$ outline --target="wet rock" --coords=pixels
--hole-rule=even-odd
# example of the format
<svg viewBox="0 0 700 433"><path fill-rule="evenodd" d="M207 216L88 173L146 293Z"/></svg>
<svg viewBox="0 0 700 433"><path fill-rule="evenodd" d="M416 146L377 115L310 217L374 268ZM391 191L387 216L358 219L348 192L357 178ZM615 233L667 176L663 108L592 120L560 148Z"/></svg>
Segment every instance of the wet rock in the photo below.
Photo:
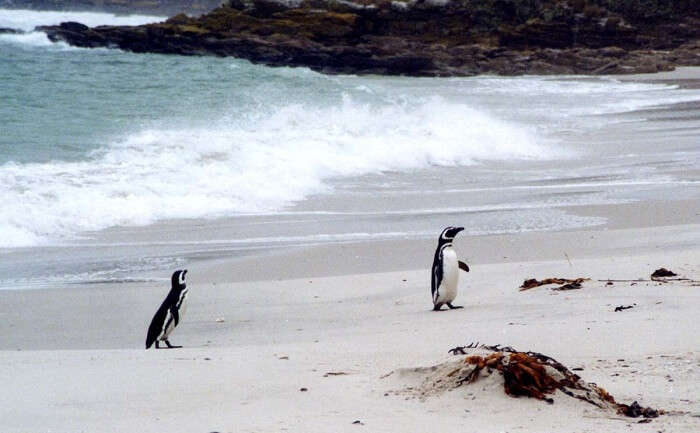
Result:
<svg viewBox="0 0 700 433"><path fill-rule="evenodd" d="M529 74L608 74L653 72L672 69L674 65L700 65L700 18L696 10L673 6L664 14L653 14L653 19L641 19L635 11L613 7L610 1L584 2L582 8L574 2L540 0L517 2L464 0L415 2L308 0L234 0L198 18L179 14L164 22L137 26L103 26L92 28L76 23L40 27L53 40L84 47L117 47L127 51L190 55L233 56L272 66L304 66L326 73L382 74L424 76L460 76L488 73L508 75Z"/></svg>
<svg viewBox="0 0 700 433"><path fill-rule="evenodd" d="M0 27L0 34L23 34L24 32L23 30L17 29L12 28Z"/></svg>

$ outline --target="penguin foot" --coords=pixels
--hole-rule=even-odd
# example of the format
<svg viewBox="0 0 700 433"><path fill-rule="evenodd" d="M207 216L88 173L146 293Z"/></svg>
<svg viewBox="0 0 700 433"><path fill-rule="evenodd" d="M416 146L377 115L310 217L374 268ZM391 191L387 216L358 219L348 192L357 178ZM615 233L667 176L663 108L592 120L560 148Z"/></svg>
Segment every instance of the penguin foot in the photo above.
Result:
<svg viewBox="0 0 700 433"><path fill-rule="evenodd" d="M455 306L448 302L447 305L450 309L460 309L465 307L462 306Z"/></svg>
<svg viewBox="0 0 700 433"><path fill-rule="evenodd" d="M167 346L167 348L171 349L176 348L182 348L182 346L175 346L171 344L168 340L164 340L164 341Z"/></svg>
<svg viewBox="0 0 700 433"><path fill-rule="evenodd" d="M441 304L435 304L433 310L434 311L444 311L442 310L441 309L441 308L443 304L439 303Z"/></svg>

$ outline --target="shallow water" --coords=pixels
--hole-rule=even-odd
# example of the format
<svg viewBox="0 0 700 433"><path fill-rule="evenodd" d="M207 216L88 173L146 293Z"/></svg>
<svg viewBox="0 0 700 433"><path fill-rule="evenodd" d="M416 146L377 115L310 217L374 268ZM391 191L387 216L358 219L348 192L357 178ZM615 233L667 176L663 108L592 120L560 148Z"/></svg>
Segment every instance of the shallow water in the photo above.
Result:
<svg viewBox="0 0 700 433"><path fill-rule="evenodd" d="M447 224L462 224L470 235L578 228L604 223L603 219L575 216L560 207L657 199L698 197L700 91L669 84L622 82L613 78L557 77L523 77L425 78L324 76L302 68L269 68L234 59L183 57L128 53L106 49L79 49L49 42L42 33L31 32L23 35L0 35L0 194L4 201L0 213L0 287L35 287L70 282L123 280L153 269L171 269L197 254L242 254L257 249L365 239L431 237ZM70 19L93 25L109 23L137 24L161 18L0 10L0 26L25 29Z"/></svg>

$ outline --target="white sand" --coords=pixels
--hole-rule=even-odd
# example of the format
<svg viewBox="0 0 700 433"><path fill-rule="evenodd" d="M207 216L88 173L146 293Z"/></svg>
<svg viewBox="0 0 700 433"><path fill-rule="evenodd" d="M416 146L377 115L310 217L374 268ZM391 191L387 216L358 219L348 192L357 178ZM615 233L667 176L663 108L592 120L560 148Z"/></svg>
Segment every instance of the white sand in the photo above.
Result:
<svg viewBox="0 0 700 433"><path fill-rule="evenodd" d="M537 249L569 239L571 249L557 260L477 263L478 251L469 251L472 239L460 238L455 247L472 258L472 272L461 279L460 311L430 312L428 269L311 278L237 282L222 263L190 265L191 306L181 326L173 332L172 341L187 348L176 350L142 350L147 323L167 288L167 283L2 292L2 349L0 353L0 423L2 432L272 432L287 431L310 432L369 431L373 432L482 431L627 431L637 419L625 419L559 395L553 405L531 399L507 397L496 382L468 386L421 401L405 389L420 383L420 375L402 374L399 369L434 365L450 359L447 349L474 341L507 345L551 355L569 367L584 367L580 376L609 390L619 401L683 412L634 426L635 431L694 432L700 430L700 355L698 351L700 288L689 283L616 283L610 287L596 279L643 279L661 265L690 278L700 279L699 224L600 230L596 232L538 233L525 237L537 257L547 253ZM555 292L543 287L519 293L518 287L526 277L592 277L580 291ZM602 254L579 257L574 246L591 233L610 239ZM513 245L515 250L527 248L520 236L491 239ZM613 313L615 305L634 305L633 309ZM347 375L323 376L327 372L343 372Z"/></svg>
<svg viewBox="0 0 700 433"><path fill-rule="evenodd" d="M588 230L458 238L455 246L473 269L461 279L458 301L465 309L437 313L431 311L428 267L432 259L434 241L370 242L314 247L278 254L263 254L234 262L223 260L192 263L188 266L191 304L186 317L170 338L184 350L143 350L146 327L168 288L168 275L158 284L87 285L60 290L0 291L0 433L199 432L553 432L700 432L700 287L695 283L620 282L610 285L598 280L647 278L653 270L663 266L695 280L700 280L700 199L575 208L575 214L607 217L607 225ZM425 376L418 367L429 367L451 360L448 349L474 341L506 345L550 355L569 367L582 367L581 377L610 391L619 402L641 404L672 412L644 425L557 394L553 405L531 399L507 397L496 380L477 383L423 399L409 388L418 387ZM555 292L544 287L518 292L522 280L533 277L588 277L592 279L577 291ZM633 79L698 78L700 69L679 68L674 74L628 77ZM619 305L634 305L632 309L614 313Z"/></svg>

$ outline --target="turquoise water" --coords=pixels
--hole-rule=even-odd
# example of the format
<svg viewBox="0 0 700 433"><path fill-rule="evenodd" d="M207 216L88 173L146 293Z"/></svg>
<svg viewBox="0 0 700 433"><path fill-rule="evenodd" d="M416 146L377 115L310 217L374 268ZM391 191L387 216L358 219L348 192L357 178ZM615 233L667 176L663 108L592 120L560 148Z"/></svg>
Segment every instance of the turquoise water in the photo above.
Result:
<svg viewBox="0 0 700 433"><path fill-rule="evenodd" d="M26 29L23 35L0 35L0 230L0 246L7 259L0 275L20 275L0 282L0 286L127 277L135 272L180 263L196 243L199 252L226 244L232 249L271 244L290 245L375 238L430 236L450 219L469 219L472 234L565 229L602 223L597 219L576 217L555 208L663 197L668 189L695 187L697 179L686 174L698 169L697 116L700 92L670 84L622 82L614 78L550 77L429 79L425 78L326 76L301 68L267 68L236 59L135 54L109 49L79 49L52 43L31 28L72 18L92 25L113 22L136 24L161 18L0 10L0 26ZM214 239L162 239L146 228L138 238L110 237L109 230L165 223L172 220L215 221L232 217L234 230ZM249 219L279 221L263 233L250 228ZM45 268L31 263L37 251L48 254ZM681 128L673 118L679 106L684 113ZM287 222L302 214L307 225Z"/></svg>
<svg viewBox="0 0 700 433"><path fill-rule="evenodd" d="M115 50L74 50L63 47L27 47L20 44L5 43L0 45L3 61L0 65L0 114L3 120L3 133L0 139L0 162L45 162L53 159L78 160L109 143L146 128L201 127L212 121L223 121L222 115L234 121L249 114L252 108L259 113L266 98L255 98L256 92L265 95L267 84L256 80L261 68L252 67L245 62L228 59L179 57L156 55L136 55ZM277 85L285 87L285 97L294 98L295 86L282 75L274 75Z"/></svg>

